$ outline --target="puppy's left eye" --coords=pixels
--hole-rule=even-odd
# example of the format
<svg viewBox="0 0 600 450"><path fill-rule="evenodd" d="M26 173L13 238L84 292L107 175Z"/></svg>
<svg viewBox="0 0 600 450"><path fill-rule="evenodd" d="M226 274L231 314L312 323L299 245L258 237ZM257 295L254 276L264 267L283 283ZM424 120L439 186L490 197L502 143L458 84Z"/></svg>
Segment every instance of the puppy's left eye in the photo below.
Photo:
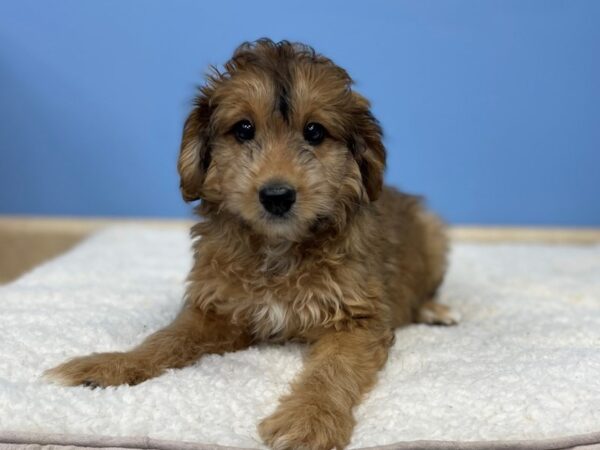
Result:
<svg viewBox="0 0 600 450"><path fill-rule="evenodd" d="M311 122L305 125L303 134L306 141L311 145L315 146L320 144L325 138L327 133L325 128L320 124L315 122Z"/></svg>
<svg viewBox="0 0 600 450"><path fill-rule="evenodd" d="M232 130L236 138L241 142L248 141L253 139L255 134L255 128L253 124L248 120L241 120L235 124Z"/></svg>

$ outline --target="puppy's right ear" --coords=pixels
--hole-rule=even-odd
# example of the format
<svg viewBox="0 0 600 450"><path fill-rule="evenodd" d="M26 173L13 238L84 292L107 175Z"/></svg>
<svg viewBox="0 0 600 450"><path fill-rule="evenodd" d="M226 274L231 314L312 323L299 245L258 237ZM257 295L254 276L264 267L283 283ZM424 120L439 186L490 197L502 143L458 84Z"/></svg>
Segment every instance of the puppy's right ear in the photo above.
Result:
<svg viewBox="0 0 600 450"><path fill-rule="evenodd" d="M379 196L383 187L383 180L386 161L386 151L382 141L382 130L378 122L370 111L370 105L367 99L353 91L352 96L354 103L354 134L351 147L361 173L363 184L368 195L370 201L375 201Z"/></svg>
<svg viewBox="0 0 600 450"><path fill-rule="evenodd" d="M180 188L183 199L187 202L198 200L202 197L201 190L211 159L209 143L209 125L211 113L211 109L207 97L201 94L196 100L196 106L187 119L184 126L183 133L178 162L178 170L180 177Z"/></svg>

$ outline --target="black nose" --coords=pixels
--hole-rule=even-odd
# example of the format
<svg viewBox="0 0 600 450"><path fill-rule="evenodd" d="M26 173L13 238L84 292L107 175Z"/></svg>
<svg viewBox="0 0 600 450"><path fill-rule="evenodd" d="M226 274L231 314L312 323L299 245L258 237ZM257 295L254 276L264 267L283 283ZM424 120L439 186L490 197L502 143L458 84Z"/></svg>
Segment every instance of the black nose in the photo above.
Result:
<svg viewBox="0 0 600 450"><path fill-rule="evenodd" d="M288 185L282 184L268 184L259 190L259 199L264 208L273 215L281 216L290 210L296 199L296 191Z"/></svg>

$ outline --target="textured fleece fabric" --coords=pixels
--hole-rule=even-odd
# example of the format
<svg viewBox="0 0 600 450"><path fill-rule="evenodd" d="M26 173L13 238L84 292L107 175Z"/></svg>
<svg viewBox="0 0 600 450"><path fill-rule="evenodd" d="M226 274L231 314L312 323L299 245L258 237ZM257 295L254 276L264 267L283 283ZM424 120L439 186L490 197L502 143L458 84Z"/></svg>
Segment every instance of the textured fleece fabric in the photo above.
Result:
<svg viewBox="0 0 600 450"><path fill-rule="evenodd" d="M190 241L185 231L125 226L104 230L69 252L41 266L11 284L0 287L0 447L7 449L102 448L205 449L214 447L263 448L255 428L259 420L275 410L278 398L301 368L304 348L301 344L263 345L222 356L209 355L186 369L174 370L134 387L124 386L106 389L70 388L52 385L39 378L43 371L71 357L101 351L127 350L155 330L169 323L180 308L186 275L191 264ZM397 330L396 341L378 383L355 412L357 422L350 448L374 447L436 449L531 448L558 449L579 445L593 448L600 438L600 246L459 243L453 246L449 272L439 298L463 317L456 328L413 325Z"/></svg>

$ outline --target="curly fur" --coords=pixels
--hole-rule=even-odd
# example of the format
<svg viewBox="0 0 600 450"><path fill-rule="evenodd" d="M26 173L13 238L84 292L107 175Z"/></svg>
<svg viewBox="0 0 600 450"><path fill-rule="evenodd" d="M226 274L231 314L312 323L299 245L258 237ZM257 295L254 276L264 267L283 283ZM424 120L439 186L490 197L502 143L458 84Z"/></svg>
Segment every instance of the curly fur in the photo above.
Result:
<svg viewBox="0 0 600 450"><path fill-rule="evenodd" d="M221 72L214 69L201 91L185 124L178 165L183 198L187 201L201 200L196 212L204 218L192 230L195 259L188 280L185 305L175 321L129 352L92 355L71 360L47 372L50 377L67 385L88 384L102 386L139 383L170 368L188 366L204 354L234 351L260 341L280 342L294 338L310 344L305 366L274 414L260 422L259 431L266 443L276 449L317 449L344 448L349 442L354 424L352 409L373 384L393 342L393 329L414 321L452 324L448 309L432 301L445 272L447 243L441 220L424 209L420 199L382 186L385 157L381 128L370 111L369 102L352 89L352 80L344 70L306 45L266 40L242 44ZM286 218L272 218L257 200L260 187L274 180L292 185L297 193L297 201ZM328 130L324 142L310 146L301 133L307 122L318 122ZM241 120L250 120L256 128L256 137L243 143L236 139L231 128Z"/></svg>

